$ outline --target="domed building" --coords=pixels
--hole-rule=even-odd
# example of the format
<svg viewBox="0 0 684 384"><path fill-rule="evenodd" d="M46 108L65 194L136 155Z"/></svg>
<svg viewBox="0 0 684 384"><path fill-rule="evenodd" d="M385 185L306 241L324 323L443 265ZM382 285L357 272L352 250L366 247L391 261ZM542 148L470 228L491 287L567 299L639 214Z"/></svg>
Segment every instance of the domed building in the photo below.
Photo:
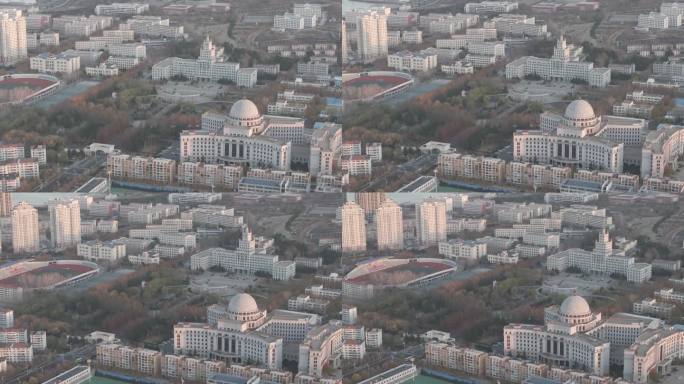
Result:
<svg viewBox="0 0 684 384"><path fill-rule="evenodd" d="M601 118L596 116L592 106L585 100L578 99L570 103L566 108L564 114L561 119L562 124L559 127L559 134L572 136L575 135L582 137L595 134L600 128ZM570 130L567 132L564 130Z"/></svg>
<svg viewBox="0 0 684 384"><path fill-rule="evenodd" d="M573 334L579 332L586 332L596 327L601 320L601 313L593 314L586 300L580 296L573 295L566 298L560 306L553 306L545 308L545 323L548 325L553 325L555 330L568 334Z"/></svg>
<svg viewBox="0 0 684 384"><path fill-rule="evenodd" d="M227 308L228 318L233 321L247 323L249 328L252 329L262 324L266 316L266 311L260 311L256 302L252 296L244 293L240 293L231 299Z"/></svg>
<svg viewBox="0 0 684 384"><path fill-rule="evenodd" d="M289 170L292 162L309 163L310 146L312 134L310 129L306 128L304 119L285 116L263 115L255 103L246 99L235 101L227 115L207 111L202 115L201 130L188 130L181 132L180 162L202 162L210 164L239 165L246 164L251 167Z"/></svg>
<svg viewBox="0 0 684 384"><path fill-rule="evenodd" d="M251 167L289 170L292 162L309 159L298 155L302 150L295 150L293 156L293 146L306 143L310 135L305 127L304 119L278 116L262 115L254 102L242 98L232 105L228 115L206 112L202 117L202 130L188 130L181 132L180 158L182 162L202 162L212 164L239 165L246 164Z"/></svg>
<svg viewBox="0 0 684 384"><path fill-rule="evenodd" d="M572 102L567 106L563 115L547 112L540 114L540 128L536 130L519 130L513 134L513 156L515 161L519 161L587 169L594 169L622 173L624 162L638 164L641 156L625 159L625 147L633 147L637 149L642 145L647 129L647 120L614 116L597 116L591 104L584 100L579 99Z"/></svg>
<svg viewBox="0 0 684 384"><path fill-rule="evenodd" d="M643 384L647 382L648 375L661 361L665 361L684 353L684 331L674 329L659 319L627 313L616 313L607 319L603 319L601 313L593 312L585 298L573 295L564 299L560 305L553 305L544 309L544 325L522 324L510 324L504 327L504 351L506 355L565 369L580 370L596 375L605 376L609 375L609 365L623 366L623 378L628 381ZM666 350L661 349L660 345L667 345ZM673 348L673 343L683 343Z"/></svg>
<svg viewBox="0 0 684 384"><path fill-rule="evenodd" d="M232 297L227 303L210 305L207 309L207 323L180 322L174 326L174 353L180 355L188 355L238 363L257 364L270 369L281 369L283 358L296 360L297 347L306 337L309 332L322 324L321 317L315 314L276 309L270 314L265 310L261 310L253 297L246 293L239 293Z"/></svg>
<svg viewBox="0 0 684 384"><path fill-rule="evenodd" d="M224 126L224 134L236 136L251 136L254 134L261 134L264 128L264 119L259 111L257 106L252 101L245 99L241 99L234 103L231 107Z"/></svg>
<svg viewBox="0 0 684 384"><path fill-rule="evenodd" d="M239 293L231 298L227 305L215 304L208 307L207 312L208 323L214 325L222 329L232 329L242 331L253 330L264 324L267 319L267 311L260 310L255 300L251 295L244 293Z"/></svg>

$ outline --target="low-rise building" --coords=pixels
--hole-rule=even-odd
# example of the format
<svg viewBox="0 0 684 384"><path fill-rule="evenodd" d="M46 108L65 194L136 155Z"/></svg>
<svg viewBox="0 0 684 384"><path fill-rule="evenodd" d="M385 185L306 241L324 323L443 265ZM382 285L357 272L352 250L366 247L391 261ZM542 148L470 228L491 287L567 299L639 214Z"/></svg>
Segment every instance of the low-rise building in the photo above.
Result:
<svg viewBox="0 0 684 384"><path fill-rule="evenodd" d="M36 56L30 57L30 69L43 73L58 73L71 74L80 70L80 56L64 52L60 53L61 54L42 53Z"/></svg>

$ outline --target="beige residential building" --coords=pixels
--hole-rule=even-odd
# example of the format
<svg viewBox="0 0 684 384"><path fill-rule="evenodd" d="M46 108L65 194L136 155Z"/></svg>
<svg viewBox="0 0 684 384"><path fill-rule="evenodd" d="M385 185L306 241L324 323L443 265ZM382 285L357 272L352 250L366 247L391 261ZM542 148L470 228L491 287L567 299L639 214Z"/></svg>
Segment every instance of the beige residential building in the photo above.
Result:
<svg viewBox="0 0 684 384"><path fill-rule="evenodd" d="M12 242L14 253L29 252L37 252L40 248L40 242L38 216L37 210L26 202L20 202L12 212Z"/></svg>
<svg viewBox="0 0 684 384"><path fill-rule="evenodd" d="M27 49L26 24L26 19L21 10L11 9L0 10L0 63L3 65L12 65L28 57Z"/></svg>
<svg viewBox="0 0 684 384"><path fill-rule="evenodd" d="M74 246L80 243L81 239L81 228L80 205L78 200L74 199L74 200L56 201L49 203L50 223L50 236L52 246L58 248Z"/></svg>
<svg viewBox="0 0 684 384"><path fill-rule="evenodd" d="M171 183L175 181L176 175L176 161L162 158L155 158L136 156L132 156L124 154L110 155L107 160L107 168L113 178L122 178L127 179L142 180L160 183Z"/></svg>
<svg viewBox="0 0 684 384"><path fill-rule="evenodd" d="M354 202L349 201L342 206L341 219L342 217L342 252L362 252L366 250L366 239L365 216L363 209L359 205Z"/></svg>
<svg viewBox="0 0 684 384"><path fill-rule="evenodd" d="M416 204L416 239L419 244L427 246L436 245L440 242L446 240L446 204L444 200L429 200Z"/></svg>
<svg viewBox="0 0 684 384"><path fill-rule="evenodd" d="M381 204L375 212L375 218L377 237L378 250L391 250L403 248L404 242L402 211L401 207L393 201L389 199L381 203Z"/></svg>

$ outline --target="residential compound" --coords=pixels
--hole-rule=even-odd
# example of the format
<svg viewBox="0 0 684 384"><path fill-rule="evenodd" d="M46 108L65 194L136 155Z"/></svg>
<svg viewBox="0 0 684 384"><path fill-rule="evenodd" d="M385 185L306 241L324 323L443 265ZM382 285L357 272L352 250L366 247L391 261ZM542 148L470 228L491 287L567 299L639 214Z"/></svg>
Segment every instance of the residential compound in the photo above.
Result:
<svg viewBox="0 0 684 384"><path fill-rule="evenodd" d="M27 328L22 328L15 324L13 310L2 308L0 312L2 319L2 324L0 327L0 360L14 364L30 364L33 360L34 352L45 351L47 347L47 339L45 331L36 331L30 332Z"/></svg>
<svg viewBox="0 0 684 384"><path fill-rule="evenodd" d="M293 12L287 12L282 15L275 15L273 22L273 29L278 31L293 30L300 30L313 28L325 21L323 7L319 4L294 4Z"/></svg>
<svg viewBox="0 0 684 384"><path fill-rule="evenodd" d="M535 17L518 14L502 14L498 16L483 22L483 27L487 29L495 29L499 35L505 36L539 38L547 38L551 36L551 34L547 29L547 25L545 24L538 23Z"/></svg>
<svg viewBox="0 0 684 384"><path fill-rule="evenodd" d="M197 59L187 59L175 57L169 57L156 64L152 68L152 79L157 80L170 79L176 77L194 80L207 80L211 81L228 80L240 87L252 88L257 82L257 68L240 68L240 64L236 62L228 62L224 54L223 48L217 48L207 35L207 37L202 44L199 55Z"/></svg>
<svg viewBox="0 0 684 384"><path fill-rule="evenodd" d="M637 24L637 30L649 31L650 30L661 30L671 28L678 28L682 26L684 15L684 3L672 2L664 2L660 4L660 12L651 12L638 15Z"/></svg>
<svg viewBox="0 0 684 384"><path fill-rule="evenodd" d="M506 78L511 79L517 78L522 79L530 77L538 77L547 80L576 81L584 82L590 86L601 87L605 87L611 82L611 73L609 68L602 68L594 67L593 63L582 61L582 48L567 43L562 35L558 40L551 58L539 58L532 56L527 56L521 57L511 62L506 65Z"/></svg>
<svg viewBox="0 0 684 384"><path fill-rule="evenodd" d="M119 31L133 31L136 37L178 39L186 37L182 25L179 26L171 25L169 19L156 16L144 16L136 15L119 24Z"/></svg>
<svg viewBox="0 0 684 384"><path fill-rule="evenodd" d="M87 17L83 16L68 15L64 15L52 19L52 28L59 32L62 36L78 36L82 37L92 35L99 31L109 28L113 25L113 17L109 16L105 16L91 15Z"/></svg>

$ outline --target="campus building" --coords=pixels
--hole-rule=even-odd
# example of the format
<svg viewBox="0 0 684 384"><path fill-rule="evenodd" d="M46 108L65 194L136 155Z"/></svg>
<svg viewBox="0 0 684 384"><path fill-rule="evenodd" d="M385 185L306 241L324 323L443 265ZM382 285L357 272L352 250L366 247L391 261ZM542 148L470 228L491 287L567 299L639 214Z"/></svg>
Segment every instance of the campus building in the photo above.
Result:
<svg viewBox="0 0 684 384"><path fill-rule="evenodd" d="M279 257L274 252L272 238L254 237L247 225L242 224L242 236L236 249L231 250L220 248L209 248L191 256L191 270L207 270L213 266L221 267L229 271L254 274L259 273L270 274L274 280L288 280L294 277L296 270L296 263L292 261L279 261Z"/></svg>
<svg viewBox="0 0 684 384"><path fill-rule="evenodd" d="M266 310L261 310L252 296L242 293L232 297L227 306L221 305L210 306L207 310L208 323L177 323L174 328L174 354L226 360L235 363L247 362L256 363L269 369L281 369L284 356L296 356L297 345L305 339L308 332L320 324L321 320L318 315L292 311L276 310L269 315Z"/></svg>
<svg viewBox="0 0 684 384"><path fill-rule="evenodd" d="M611 74L609 68L602 68L594 67L593 63L582 61L581 56L582 52L582 48L567 43L562 35L558 41L551 58L539 58L532 56L525 56L517 59L506 65L506 77L509 79L517 78L522 79L529 76L538 76L543 79L569 81L577 80L585 82L589 85L597 87L605 87L611 82Z"/></svg>
<svg viewBox="0 0 684 384"><path fill-rule="evenodd" d="M268 167L283 170L290 170L292 144L304 145L307 137L303 119L279 116L262 115L254 103L244 98L233 104L221 130L217 131L205 129L192 131L183 131L180 136L181 143L180 154L181 161L215 163L232 165L245 163L253 167Z"/></svg>
<svg viewBox="0 0 684 384"><path fill-rule="evenodd" d="M611 116L596 116L591 105L583 100L575 100L568 105L563 116L546 112L540 116L540 130L519 130L513 134L514 160L580 168L606 170L616 173L622 173L624 160L625 146L639 146L643 141L647 128L647 121L640 119Z"/></svg>
<svg viewBox="0 0 684 384"><path fill-rule="evenodd" d="M684 352L684 332L671 328L658 319L624 313L618 313L604 320L600 313L592 312L586 300L579 296L568 296L560 306L554 305L544 309L544 325L510 324L504 327L504 353L511 357L523 356L529 360L555 367L580 370L594 375L608 376L610 364L623 365L623 379L635 383L646 383L650 373L667 365L671 359L680 358Z"/></svg>
<svg viewBox="0 0 684 384"><path fill-rule="evenodd" d="M578 248L573 248L562 251L552 255L547 258L547 269L551 270L564 271L569 268L576 268L585 273L594 273L608 275L619 275L624 276L629 282L641 283L650 280L652 272L651 264L642 263L636 263L635 258L627 255L624 250L613 248L613 241L611 240L607 231L603 230L595 244L594 251L588 251Z"/></svg>
<svg viewBox="0 0 684 384"><path fill-rule="evenodd" d="M231 81L240 87L252 88L257 82L257 70L254 68L240 68L240 64L236 62L228 62L224 54L223 48L217 48L209 38L208 36L204 41L200 50L200 56L196 59L187 59L175 57L169 57L156 64L152 68L152 79L158 80L170 79L176 77L184 77L193 80L207 80L211 81L226 80Z"/></svg>
<svg viewBox="0 0 684 384"><path fill-rule="evenodd" d="M684 126L664 124L660 124L655 131L649 131L645 138L641 154L641 176L643 179L652 178L664 178L667 169L673 170L677 168L679 158L684 152Z"/></svg>

